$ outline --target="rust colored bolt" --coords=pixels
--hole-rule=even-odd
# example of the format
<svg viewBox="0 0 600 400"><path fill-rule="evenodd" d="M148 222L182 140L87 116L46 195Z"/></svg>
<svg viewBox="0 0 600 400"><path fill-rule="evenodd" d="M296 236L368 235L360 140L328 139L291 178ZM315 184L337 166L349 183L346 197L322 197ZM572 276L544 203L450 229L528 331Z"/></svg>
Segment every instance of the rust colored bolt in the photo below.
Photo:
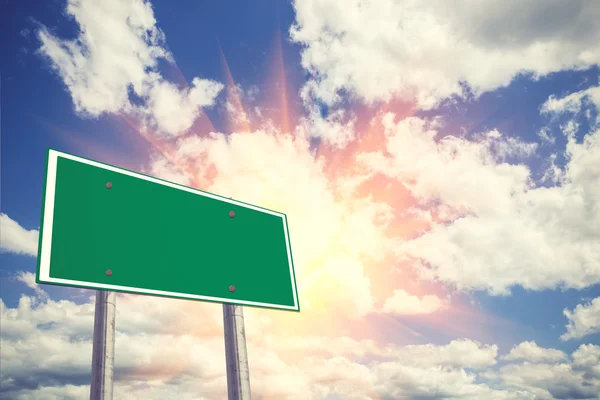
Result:
<svg viewBox="0 0 600 400"><path fill-rule="evenodd" d="M106 270L106 274L107 276L111 276L112 274L112 270L108 269L110 270Z"/></svg>
<svg viewBox="0 0 600 400"><path fill-rule="evenodd" d="M234 292L235 290L235 286L231 285L229 288L229 290L230 292Z"/></svg>
<svg viewBox="0 0 600 400"><path fill-rule="evenodd" d="M112 183L111 182L107 182L106 184L106 188L109 189L113 188L112 187Z"/></svg>
<svg viewBox="0 0 600 400"><path fill-rule="evenodd" d="M235 213L234 211L230 211L229 214L230 218L234 218L236 214Z"/></svg>

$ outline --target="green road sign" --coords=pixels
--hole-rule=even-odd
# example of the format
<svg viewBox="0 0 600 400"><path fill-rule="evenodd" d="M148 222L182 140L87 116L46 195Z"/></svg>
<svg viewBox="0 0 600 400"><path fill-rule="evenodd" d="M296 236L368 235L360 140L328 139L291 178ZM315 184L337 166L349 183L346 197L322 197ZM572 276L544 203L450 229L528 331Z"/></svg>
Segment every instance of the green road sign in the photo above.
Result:
<svg viewBox="0 0 600 400"><path fill-rule="evenodd" d="M42 213L36 282L41 283L109 290L196 300L299 311L299 306L286 215L280 213L169 182L49 149Z"/></svg>

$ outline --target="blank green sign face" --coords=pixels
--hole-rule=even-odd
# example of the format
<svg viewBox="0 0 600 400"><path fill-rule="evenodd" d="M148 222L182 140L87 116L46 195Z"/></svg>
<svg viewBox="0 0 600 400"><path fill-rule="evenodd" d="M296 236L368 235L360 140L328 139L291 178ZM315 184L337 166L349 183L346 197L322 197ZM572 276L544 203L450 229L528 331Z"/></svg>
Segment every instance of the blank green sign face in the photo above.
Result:
<svg viewBox="0 0 600 400"><path fill-rule="evenodd" d="M283 214L56 151L49 149L39 248L37 282L43 283L208 301L299 311L299 306L286 218Z"/></svg>

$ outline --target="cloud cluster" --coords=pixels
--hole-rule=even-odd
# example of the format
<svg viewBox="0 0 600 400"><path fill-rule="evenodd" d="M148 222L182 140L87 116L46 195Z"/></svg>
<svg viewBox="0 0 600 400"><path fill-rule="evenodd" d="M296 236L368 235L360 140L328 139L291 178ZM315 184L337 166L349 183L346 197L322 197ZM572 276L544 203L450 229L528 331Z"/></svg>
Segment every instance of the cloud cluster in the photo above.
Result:
<svg viewBox="0 0 600 400"><path fill-rule="evenodd" d="M595 1L578 0L567 3L557 0L541 2L536 0L478 1L439 0L424 2L412 0L387 0L374 2L357 0L295 0L296 23L291 30L291 38L303 46L301 65L314 76L306 88L315 96L330 105L340 101L346 92L367 102L385 101L398 97L416 101L422 108L429 108L452 96L474 95L508 85L518 73L527 73L535 77L567 69L582 69L600 63L600 5Z"/></svg>
<svg viewBox="0 0 600 400"><path fill-rule="evenodd" d="M533 362L527 361L505 365L494 371L487 371L481 375L484 379L501 385L508 390L518 390L537 399L597 399L599 395L598 385L600 385L600 346L590 345L581 345L566 361L555 363L550 362L550 359L556 359L558 354L550 349L542 349L550 357L545 361L540 363L539 352L533 352Z"/></svg>
<svg viewBox="0 0 600 400"><path fill-rule="evenodd" d="M264 399L290 399L449 398L544 399L578 397L594 399L600 388L600 346L582 345L570 356L557 350L540 348L533 342L525 342L515 347L498 367L499 358L497 346L478 343L469 339L454 340L444 345L422 345L400 346L342 337L281 336L270 333L257 317L260 313L252 309L248 334L248 342L253 394ZM120 294L117 301L116 376L115 399L199 398L212 399L224 398L226 389L221 309L215 305ZM23 296L16 308L10 308L0 301L0 315L2 319L2 395L11 398L40 398L75 399L87 395L91 365L91 337L93 322L93 299L82 304ZM195 325L176 321L195 321L201 313L203 319Z"/></svg>
<svg viewBox="0 0 600 400"><path fill-rule="evenodd" d="M79 28L79 35L75 40L59 39L44 26L37 32L41 43L40 52L48 58L70 92L76 110L84 115L95 117L104 114L129 114L139 118L152 129L178 136L191 127L203 107L212 105L216 96L223 88L222 84L207 79L193 78L191 87L179 88L162 77L158 69L158 61L175 62L166 48L164 34L157 28L151 4L145 0L105 1L100 3L91 1L69 0L65 12L75 20Z"/></svg>
<svg viewBox="0 0 600 400"><path fill-rule="evenodd" d="M566 167L560 171L560 185L549 187L536 186L526 165L506 163L506 156L517 156L522 159L536 150L534 145L505 137L496 131L480 135L473 140L448 135L441 138L440 126L435 122L413 117L396 122L392 113L381 117L386 136L385 151L363 153L358 160L373 171L395 179L407 187L419 202L420 213L433 223L426 233L399 246L400 258L411 260L424 277L443 281L465 290L486 290L493 294L507 294L514 285L536 290L559 287L582 289L600 282L600 202L600 127L592 124L592 130L579 141L568 123L564 130L567 142L565 156L568 161ZM552 99L543 109L563 112L565 108L579 111L582 102L594 97L595 89L563 99Z"/></svg>

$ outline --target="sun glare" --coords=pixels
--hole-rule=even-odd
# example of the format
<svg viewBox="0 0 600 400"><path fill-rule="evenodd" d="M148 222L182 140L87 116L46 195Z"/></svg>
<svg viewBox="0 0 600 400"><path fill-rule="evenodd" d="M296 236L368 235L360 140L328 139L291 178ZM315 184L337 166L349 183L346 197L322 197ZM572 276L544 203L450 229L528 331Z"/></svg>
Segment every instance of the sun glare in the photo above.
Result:
<svg viewBox="0 0 600 400"><path fill-rule="evenodd" d="M435 283L422 281L408 263L396 261L393 251L380 257L363 257L353 273L362 274L368 281L372 299L352 318L342 312L332 319L337 307L343 307L344 298L335 293L339 301L331 301L331 296L340 288L335 276L323 268L328 263L344 263L347 258L344 247L333 242L324 244L329 250L309 259L298 257L306 265L296 265L298 280L305 285L299 287L304 313L296 314L284 313L268 314L279 332L294 334L341 334L367 337L390 331L379 325L394 326L394 340L408 342L426 340L424 336L401 320L402 315L380 315L379 319L359 318L382 309L384 301L397 290L403 290L414 296L434 295L444 300L448 293ZM323 139L317 147L313 159L323 165L323 173L343 214L339 224L345 224L361 211L360 202L365 199L390 208L380 216L379 228L387 241L397 243L417 236L429 228L429 222L408 212L416 203L409 190L395 179L370 172L359 160L359 155L367 153L386 153L386 133L381 119L384 114L393 113L396 121L415 116L416 105L399 101L391 101L382 104L356 107L353 111L355 118L355 139L342 148L327 144ZM275 131L267 130L267 134L292 135L292 140L307 140L293 136L299 132L295 127L302 118L298 99L291 99L281 36L278 30L273 40L271 66L268 71L267 94L257 111L246 104L239 87L234 80L223 50L219 48L225 86L226 134L250 135L266 126L274 127ZM181 136L174 138L151 131L148 126L124 113L120 114L122 133L133 133L142 140L137 140L138 149L152 149L151 157L161 157L182 176L185 184L203 190L208 190L219 173L214 165L209 167L210 171L199 171L199 162L192 157L178 155L178 144L189 139L206 137L216 131L213 123L205 112L201 111L192 128ZM455 333L465 333L465 319L475 320L482 317L468 304L458 304L455 299L452 304L446 304L439 310L428 315L412 315L425 323ZM51 130L78 147L85 146L80 136L63 132L56 126ZM179 87L187 90L190 86L182 73L173 63L170 67ZM87 143L99 159L107 159L109 151L96 144ZM286 202L273 197L271 204L262 206L286 209ZM261 310L250 310L252 314L267 315ZM451 317L459 312L460 318ZM228 197L228 193L217 193ZM201 333L187 332L193 335Z"/></svg>

